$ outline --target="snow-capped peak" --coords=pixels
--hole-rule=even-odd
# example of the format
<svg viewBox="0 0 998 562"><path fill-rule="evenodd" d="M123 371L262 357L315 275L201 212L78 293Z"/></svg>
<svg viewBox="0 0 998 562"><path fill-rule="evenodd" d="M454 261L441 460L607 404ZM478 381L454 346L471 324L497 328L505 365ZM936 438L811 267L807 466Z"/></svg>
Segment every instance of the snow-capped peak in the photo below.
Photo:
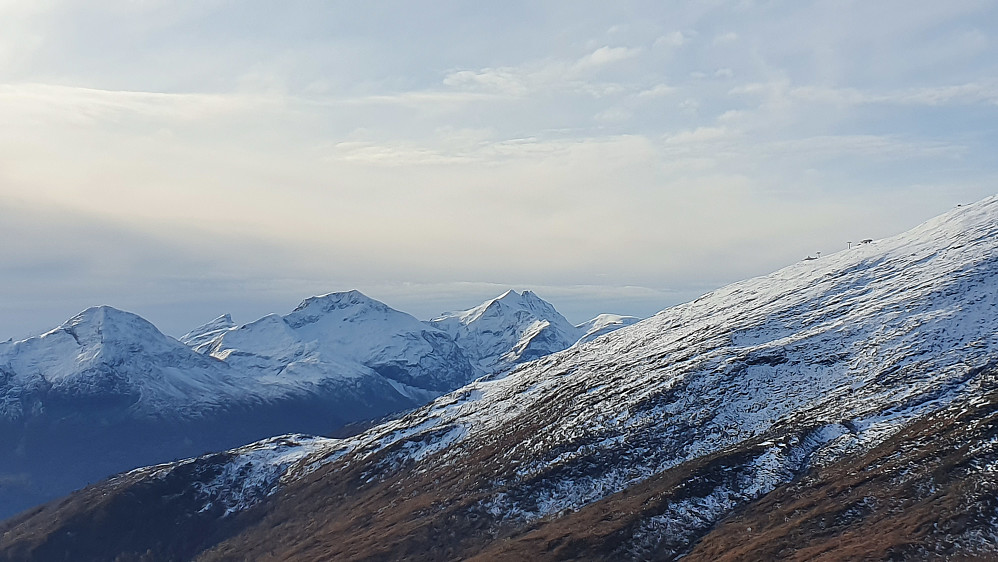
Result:
<svg viewBox="0 0 998 562"><path fill-rule="evenodd" d="M304 299L292 312L297 312L307 310L316 311L321 310L326 311L350 307L363 306L367 306L382 309L388 309L387 305L371 298L357 290L348 290L350 291L333 292Z"/></svg>
<svg viewBox="0 0 998 562"><path fill-rule="evenodd" d="M92 363L99 360L113 360L113 356L139 353L152 354L171 353L185 348L180 343L161 333L152 323L133 313L102 305L88 308L68 320L58 327L39 336L11 344L12 361L17 362L16 357L24 358L30 356L46 362L60 357L66 360L66 368L72 371L81 363ZM68 353L70 348L76 349L76 353Z"/></svg>
<svg viewBox="0 0 998 562"><path fill-rule="evenodd" d="M520 294L512 289L469 310L445 313L429 321L430 325L448 332L479 365L483 371L490 373L505 370L515 364L537 358L569 347L577 341L583 332L571 324L550 304L528 290Z"/></svg>
<svg viewBox="0 0 998 562"><path fill-rule="evenodd" d="M202 342L196 349L241 368L288 375L292 373L307 380L322 380L331 377L356 377L375 373L406 388L395 388L405 396L411 389L440 392L455 388L473 379L478 374L456 344L445 334L407 314L394 309L357 291L327 293L306 299L290 313L283 316L272 314L240 327L219 330L211 340Z"/></svg>
<svg viewBox="0 0 998 562"><path fill-rule="evenodd" d="M138 315L105 305L88 308L65 322L59 327L49 333L56 331L64 331L72 334L81 342L98 342L120 338L138 341L156 339L165 337L155 326Z"/></svg>
<svg viewBox="0 0 998 562"><path fill-rule="evenodd" d="M236 326L229 314L224 314L209 322L192 330L180 338L181 342L189 346L199 352L204 352L203 347L218 337L221 333L235 328Z"/></svg>
<svg viewBox="0 0 998 562"><path fill-rule="evenodd" d="M200 402L217 402L218 396L233 392L226 365L195 353L186 345L161 333L154 325L137 315L107 306L99 306L86 309L56 328L39 336L7 344L0 344L0 363L13 377L7 380L7 401L0 403L0 418L20 419L25 415L24 402L32 400L41 389L48 389L40 395L49 401L84 396L115 396L133 404L134 411L178 414L178 408L194 408Z"/></svg>
<svg viewBox="0 0 998 562"><path fill-rule="evenodd" d="M455 317L459 323L465 326L486 316L493 316L514 311L528 311L542 318L552 318L556 319L561 316L551 304L538 297L535 293L528 290L519 293L512 289L510 289L500 295L468 310L445 313L429 321L433 323L444 322Z"/></svg>
<svg viewBox="0 0 998 562"><path fill-rule="evenodd" d="M284 317L285 321L294 329L319 322L328 322L331 318L341 322L346 321L352 322L378 320L414 326L418 320L405 313L393 309L381 302L373 299L356 290L329 293L324 295L307 298L289 314Z"/></svg>

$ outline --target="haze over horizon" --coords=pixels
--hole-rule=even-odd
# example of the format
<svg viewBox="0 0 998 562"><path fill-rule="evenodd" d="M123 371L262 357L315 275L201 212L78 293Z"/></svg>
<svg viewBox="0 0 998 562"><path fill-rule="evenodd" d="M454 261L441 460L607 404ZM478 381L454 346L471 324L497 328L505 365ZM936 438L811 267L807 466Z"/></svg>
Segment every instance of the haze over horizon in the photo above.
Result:
<svg viewBox="0 0 998 562"><path fill-rule="evenodd" d="M174 337L227 311L241 324L271 312L285 313L308 296L353 288L422 319L476 304L509 288L534 290L577 324L601 312L646 316L735 280L763 274L811 255L845 249L847 241L891 236L958 205L995 193L998 92L998 5L984 1L849 2L705 1L666 6L655 2L517 2L486 6L458 2L333 4L207 1L191 5L159 0L0 2L0 288L0 340L49 329L90 305L107 304L138 313Z"/></svg>

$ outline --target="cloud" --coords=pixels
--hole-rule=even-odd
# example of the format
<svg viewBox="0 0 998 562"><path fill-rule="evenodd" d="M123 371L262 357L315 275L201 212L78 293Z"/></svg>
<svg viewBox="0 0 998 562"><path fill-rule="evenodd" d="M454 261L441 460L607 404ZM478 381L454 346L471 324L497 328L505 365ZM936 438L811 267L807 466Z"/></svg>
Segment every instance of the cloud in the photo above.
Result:
<svg viewBox="0 0 998 562"><path fill-rule="evenodd" d="M393 105L417 108L433 107L435 109L445 109L452 106L494 101L506 97L503 93L479 91L453 91L429 89L425 90L409 91L392 94L370 95L337 99L329 99L318 102L322 105L330 106L337 105Z"/></svg>
<svg viewBox="0 0 998 562"><path fill-rule="evenodd" d="M680 102L678 106L680 110L688 114L694 115L697 114L701 104L697 99L693 98L687 98Z"/></svg>
<svg viewBox="0 0 998 562"><path fill-rule="evenodd" d="M594 119L601 122L610 124L626 122L633 117L633 114L628 110L621 107L611 107L595 115Z"/></svg>
<svg viewBox="0 0 998 562"><path fill-rule="evenodd" d="M358 141L348 141L335 144L327 157L331 159L346 162L354 162L368 165L391 166L417 166L454 164L466 161L473 156L466 153L448 154L428 147L412 144L393 144L389 145Z"/></svg>
<svg viewBox="0 0 998 562"><path fill-rule="evenodd" d="M684 145L698 144L708 142L713 142L732 137L732 132L722 127L699 127L693 130L683 131L667 135L664 140L667 144Z"/></svg>
<svg viewBox="0 0 998 562"><path fill-rule="evenodd" d="M592 76L596 71L609 68L620 62L636 57L642 52L640 48L610 47L604 46L573 61L564 59L546 59L528 62L515 67L489 68L474 70L467 69L450 72L443 78L442 83L448 90L442 93L457 96L481 96L473 99L487 101L489 95L523 99L527 96L556 91L580 93L596 98L615 96L626 92L629 88L619 83L593 80ZM431 97L439 94L431 90L417 93L412 92L396 96L405 99L412 96Z"/></svg>
<svg viewBox="0 0 998 562"><path fill-rule="evenodd" d="M637 97L642 98L653 98L667 96L675 93L678 89L675 87L664 84L657 84L649 88L641 91L637 93Z"/></svg>
<svg viewBox="0 0 998 562"><path fill-rule="evenodd" d="M886 100L906 104L934 106L952 104L969 104L984 103L998 106L998 84L967 83L965 84L912 89L887 95Z"/></svg>
<svg viewBox="0 0 998 562"><path fill-rule="evenodd" d="M891 159L904 160L954 158L966 153L966 147L942 142L914 141L891 135L825 135L768 143L761 150L797 155L801 157L829 157L840 158L849 155L866 159Z"/></svg>
<svg viewBox="0 0 998 562"><path fill-rule="evenodd" d="M281 102L271 97L235 94L203 94L118 91L38 83L22 83L18 84L0 84L1 111L12 118L30 116L35 119L58 120L83 124L101 121L117 121L132 116L193 122L219 116L240 114L255 110L278 106Z"/></svg>
<svg viewBox="0 0 998 562"><path fill-rule="evenodd" d="M717 34L713 39L713 45L723 45L733 43L739 40L739 34L734 32L726 32L728 33Z"/></svg>
<svg viewBox="0 0 998 562"><path fill-rule="evenodd" d="M676 48L681 47L689 42L692 39L693 33L684 33L680 31L673 31L657 38L654 42L653 47L656 48Z"/></svg>
<svg viewBox="0 0 998 562"><path fill-rule="evenodd" d="M477 71L463 70L450 73L444 78L443 85L463 90L481 90L513 96L519 96L528 92L528 88L524 81L524 74L512 68L488 68Z"/></svg>
<svg viewBox="0 0 998 562"><path fill-rule="evenodd" d="M800 100L823 103L848 105L881 104L924 106L963 105L982 103L992 105L998 104L998 84L965 83L966 84L925 87L880 92L853 88L832 88L812 86L803 86L790 89L789 95Z"/></svg>
<svg viewBox="0 0 998 562"><path fill-rule="evenodd" d="M584 72L613 64L636 57L641 52L640 48L615 47L603 46L577 60L574 66L575 70Z"/></svg>

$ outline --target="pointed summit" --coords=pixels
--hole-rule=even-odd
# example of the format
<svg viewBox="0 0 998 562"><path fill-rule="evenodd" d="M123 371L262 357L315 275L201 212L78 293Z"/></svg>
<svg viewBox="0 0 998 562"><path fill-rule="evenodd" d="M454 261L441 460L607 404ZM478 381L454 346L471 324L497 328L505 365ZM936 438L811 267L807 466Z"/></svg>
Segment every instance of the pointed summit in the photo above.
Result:
<svg viewBox="0 0 998 562"><path fill-rule="evenodd" d="M568 348L575 343L584 332L575 327L550 304L528 290L519 293L512 289L471 309L446 313L432 319L428 323L451 334L485 372L492 373L507 370L516 364Z"/></svg>
<svg viewBox="0 0 998 562"><path fill-rule="evenodd" d="M80 352L81 357L91 355L99 349L125 351L140 349L150 352L168 352L176 347L177 342L162 333L151 323L138 315L109 306L103 305L88 308L68 320L57 328L41 336L42 340L53 341L62 333L70 335L78 346L82 348Z"/></svg>
<svg viewBox="0 0 998 562"><path fill-rule="evenodd" d="M357 290L351 290L340 292L333 292L322 295L310 297L304 300L295 308L293 312L297 312L306 310L315 311L321 309L326 311L338 308L344 308L352 306L373 305L383 307L387 307L384 304L371 298Z"/></svg>
<svg viewBox="0 0 998 562"><path fill-rule="evenodd" d="M226 313L205 324L194 329L182 336L179 340L199 352L203 351L200 347L216 338L222 333L235 328L236 326L230 315Z"/></svg>
<svg viewBox="0 0 998 562"><path fill-rule="evenodd" d="M245 370L262 369L287 376L292 373L307 379L321 380L330 377L356 377L372 371L395 386L395 391L415 405L468 382L480 374L450 337L406 313L394 309L355 290L325 294L307 298L291 312L283 316L272 314L238 328L221 330L208 341L202 341L195 349Z"/></svg>

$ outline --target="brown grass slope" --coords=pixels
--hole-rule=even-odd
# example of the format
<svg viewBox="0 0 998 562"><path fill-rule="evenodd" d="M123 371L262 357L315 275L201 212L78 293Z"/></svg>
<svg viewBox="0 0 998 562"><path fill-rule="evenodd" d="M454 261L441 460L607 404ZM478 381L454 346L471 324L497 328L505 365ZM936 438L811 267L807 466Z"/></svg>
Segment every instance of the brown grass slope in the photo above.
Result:
<svg viewBox="0 0 998 562"><path fill-rule="evenodd" d="M0 561L34 560L52 562L187 560L255 521L258 512L251 511L226 518L221 517L224 506L202 511L195 491L197 483L211 481L229 458L225 452L205 457L202 462L188 464L160 479L148 477L138 472L127 473L87 487L64 498L33 509L0 523Z"/></svg>
<svg viewBox="0 0 998 562"><path fill-rule="evenodd" d="M515 470L504 459L504 453L528 436L537 436L564 404L553 400L526 425L510 425L463 451L456 463L413 472L411 465L391 463L403 441L364 459L345 457L299 480L247 513L223 518L217 513L194 513L189 482L212 479L212 463L192 464L197 473L150 481L127 475L89 489L0 525L0 560L572 560L670 560L686 554L690 560L875 560L972 557L991 558L998 543L998 394L990 393L972 403L964 400L916 422L870 451L815 468L758 499L730 495L772 439L799 440L814 428L787 425L772 433L670 469L628 489L580 509L532 522L502 518L481 506ZM655 523L677 505L712 497L729 497L737 507L721 521L701 520L691 511L689 524L663 528ZM573 469L600 471L596 464Z"/></svg>
<svg viewBox="0 0 998 562"><path fill-rule="evenodd" d="M808 472L805 476L735 510L694 543L683 561L776 560L824 561L949 559L953 560L998 560L998 426L998 392L975 405L958 404L918 421L867 453L851 456ZM738 451L684 465L563 518L547 521L520 536L487 546L473 560L614 560L618 559L669 560L679 555L665 536L657 548L627 555L618 546L629 541L637 522L658 515L664 504L677 499L691 478L699 481L712 464L723 463Z"/></svg>
<svg viewBox="0 0 998 562"><path fill-rule="evenodd" d="M998 559L998 393L991 393L974 406L962 402L922 419L869 452L812 471L806 477L776 490L736 511L701 540L686 560L817 560Z"/></svg>
<svg viewBox="0 0 998 562"><path fill-rule="evenodd" d="M691 560L891 560L942 557L950 559L993 557L998 539L998 473L990 471L998 462L998 412L998 394L991 394L974 406L960 403L919 421L865 454L851 456L808 472L796 481L737 508L731 516L693 536L697 529L648 537L649 523L680 501L706 497L737 482L748 463L763 451L762 438L673 468L622 492L573 512L527 524L498 520L475 509L493 474L487 469L495 452L483 448L456 471L414 474L400 473L383 481L369 482L363 466L333 474L316 474L284 493L263 521L201 555L200 560L456 560L670 560L684 555ZM496 447L523 436L512 430Z"/></svg>

